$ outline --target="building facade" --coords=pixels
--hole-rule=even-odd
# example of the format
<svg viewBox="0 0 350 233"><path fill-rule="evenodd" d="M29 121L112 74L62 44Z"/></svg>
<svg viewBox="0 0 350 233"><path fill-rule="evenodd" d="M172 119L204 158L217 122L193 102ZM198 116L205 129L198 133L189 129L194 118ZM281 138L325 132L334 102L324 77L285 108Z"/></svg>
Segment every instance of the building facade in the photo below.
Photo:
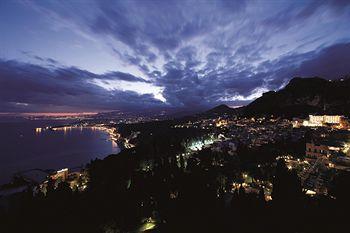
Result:
<svg viewBox="0 0 350 233"><path fill-rule="evenodd" d="M306 143L306 156L312 158L318 158L324 156L330 155L330 151L328 146L324 145L319 145L312 143Z"/></svg>
<svg viewBox="0 0 350 233"><path fill-rule="evenodd" d="M313 158L318 158L323 156L327 156L328 157L331 155L335 155L341 151L341 147L334 145L326 145L321 143L317 144L317 143L312 142L310 143L306 143L306 149L305 154L306 152L306 157Z"/></svg>
<svg viewBox="0 0 350 233"><path fill-rule="evenodd" d="M312 124L340 124L342 116L338 115L309 115L309 122Z"/></svg>
<svg viewBox="0 0 350 233"><path fill-rule="evenodd" d="M55 180L64 181L68 178L68 174L69 174L68 168L64 168L66 169L63 169L56 171L56 173L52 175L51 176L52 179Z"/></svg>
<svg viewBox="0 0 350 233"><path fill-rule="evenodd" d="M309 120L304 120L302 124L303 126L310 127L316 127L328 125L332 125L337 128L344 128L346 124L345 124L347 121L343 116L339 115L309 115Z"/></svg>

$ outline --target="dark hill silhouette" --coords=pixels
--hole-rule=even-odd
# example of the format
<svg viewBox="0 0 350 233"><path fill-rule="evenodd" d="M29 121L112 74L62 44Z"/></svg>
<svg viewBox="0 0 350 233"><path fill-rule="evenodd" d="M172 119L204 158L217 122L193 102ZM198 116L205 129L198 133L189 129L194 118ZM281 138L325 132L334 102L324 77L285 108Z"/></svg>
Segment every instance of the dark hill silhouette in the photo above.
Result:
<svg viewBox="0 0 350 233"><path fill-rule="evenodd" d="M230 116L234 115L238 115L241 114L243 108L232 108L224 104L221 104L209 110L205 111L205 112L200 114L200 116L213 117L226 115Z"/></svg>
<svg viewBox="0 0 350 233"><path fill-rule="evenodd" d="M349 115L350 109L350 78L331 81L316 77L313 78L293 78L286 87L276 92L272 91L263 94L263 96L257 99L245 107L244 113L249 116L256 115L270 115L290 117L299 116L303 116L309 114L321 114L325 113L330 114L340 114Z"/></svg>

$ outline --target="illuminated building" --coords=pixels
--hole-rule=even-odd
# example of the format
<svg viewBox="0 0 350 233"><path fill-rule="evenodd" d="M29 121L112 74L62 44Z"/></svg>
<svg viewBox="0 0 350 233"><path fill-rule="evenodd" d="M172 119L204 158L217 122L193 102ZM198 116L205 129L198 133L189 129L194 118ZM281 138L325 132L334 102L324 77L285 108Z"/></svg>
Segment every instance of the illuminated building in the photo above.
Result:
<svg viewBox="0 0 350 233"><path fill-rule="evenodd" d="M324 145L319 145L312 143L306 143L306 156L308 157L315 158L329 155L330 153L328 146Z"/></svg>
<svg viewBox="0 0 350 233"><path fill-rule="evenodd" d="M344 125L346 121L344 117L339 115L309 115L309 120L307 120L303 121L303 126L313 127L324 126L325 124L336 125L340 126Z"/></svg>
<svg viewBox="0 0 350 233"><path fill-rule="evenodd" d="M228 122L227 120L221 119L217 121L215 125L217 126L215 127L227 126Z"/></svg>
<svg viewBox="0 0 350 233"><path fill-rule="evenodd" d="M334 153L334 152L338 152L342 149L340 147L332 146L321 144L316 144L312 142L313 143L306 143L306 156L312 158L318 158L324 156L328 156Z"/></svg>
<svg viewBox="0 0 350 233"><path fill-rule="evenodd" d="M68 178L68 168L66 168L56 171L56 173L50 176L53 180L57 180L64 181Z"/></svg>
<svg viewBox="0 0 350 233"><path fill-rule="evenodd" d="M300 119L293 119L292 123L292 127L294 128L298 128L303 125L303 121Z"/></svg>
<svg viewBox="0 0 350 233"><path fill-rule="evenodd" d="M340 124L341 118L341 116L337 115L324 115L320 116L316 115L309 115L309 122L312 124Z"/></svg>

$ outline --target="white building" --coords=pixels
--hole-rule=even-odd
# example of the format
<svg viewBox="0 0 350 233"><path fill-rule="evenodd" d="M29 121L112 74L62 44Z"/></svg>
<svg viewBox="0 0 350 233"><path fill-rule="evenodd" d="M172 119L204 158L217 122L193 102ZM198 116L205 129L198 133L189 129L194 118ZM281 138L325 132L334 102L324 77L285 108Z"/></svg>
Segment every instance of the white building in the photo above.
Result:
<svg viewBox="0 0 350 233"><path fill-rule="evenodd" d="M309 115L309 120L307 121L308 120L303 121L303 126L307 126L312 127L322 126L325 124L333 124L340 125L342 121L343 116L337 115Z"/></svg>
<svg viewBox="0 0 350 233"><path fill-rule="evenodd" d="M309 122L313 124L340 124L342 116L338 115L309 115Z"/></svg>

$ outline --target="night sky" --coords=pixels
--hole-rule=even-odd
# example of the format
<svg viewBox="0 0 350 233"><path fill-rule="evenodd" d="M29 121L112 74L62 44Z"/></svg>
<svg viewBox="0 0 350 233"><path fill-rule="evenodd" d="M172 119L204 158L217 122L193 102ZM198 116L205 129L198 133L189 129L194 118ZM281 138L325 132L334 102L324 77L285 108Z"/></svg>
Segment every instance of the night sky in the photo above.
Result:
<svg viewBox="0 0 350 233"><path fill-rule="evenodd" d="M0 112L76 112L89 111L161 109L195 110L208 108L223 103L233 106L245 105L267 91L280 89L294 76L319 76L329 79L338 79L350 73L350 1L212 1L166 1L162 0L118 1L91 0L51 1L47 0L29 1L0 0Z"/></svg>

